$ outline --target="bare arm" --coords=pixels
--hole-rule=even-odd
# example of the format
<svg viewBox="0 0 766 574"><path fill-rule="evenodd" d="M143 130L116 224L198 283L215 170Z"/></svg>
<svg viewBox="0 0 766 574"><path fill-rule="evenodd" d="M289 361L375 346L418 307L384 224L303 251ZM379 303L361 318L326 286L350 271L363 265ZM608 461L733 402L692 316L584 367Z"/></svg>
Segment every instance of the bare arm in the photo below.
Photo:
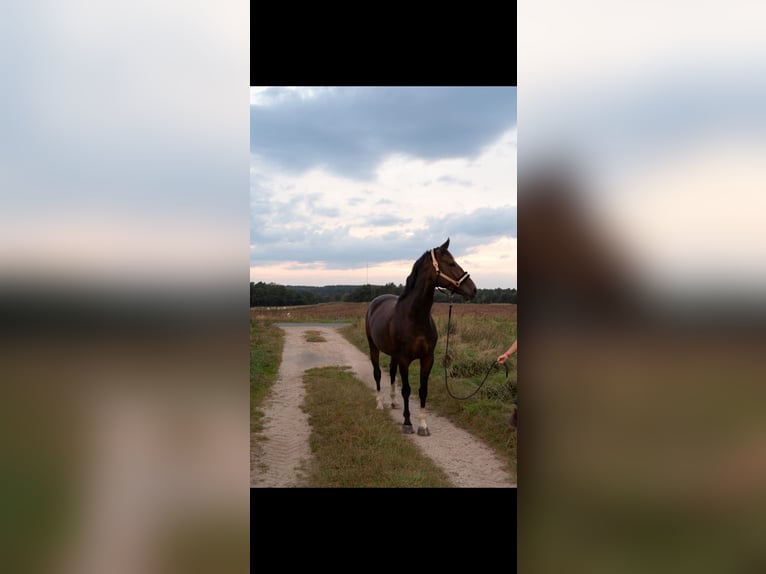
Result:
<svg viewBox="0 0 766 574"><path fill-rule="evenodd" d="M503 364L511 355L517 351L517 340L514 341L506 352L500 355L497 360L497 364Z"/></svg>

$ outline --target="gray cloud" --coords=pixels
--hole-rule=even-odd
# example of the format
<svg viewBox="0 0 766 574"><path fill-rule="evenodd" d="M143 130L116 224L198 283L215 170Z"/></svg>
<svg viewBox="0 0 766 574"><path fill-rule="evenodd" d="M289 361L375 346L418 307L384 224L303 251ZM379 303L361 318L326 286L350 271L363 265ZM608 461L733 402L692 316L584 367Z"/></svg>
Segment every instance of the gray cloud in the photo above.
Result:
<svg viewBox="0 0 766 574"><path fill-rule="evenodd" d="M515 206L507 206L494 209L484 208L465 214L450 214L442 218L431 218L426 228L413 230L412 235L405 236L398 232L387 233L384 239L350 237L348 226L329 230L314 230L304 227L292 235L285 230L257 235L251 245L251 265L260 265L291 261L306 263L322 262L329 269L340 269L358 267L368 263L381 263L394 260L415 260L425 251L442 243L450 236L451 241L450 250L457 258L468 249L505 236L515 237L517 233L517 215Z"/></svg>
<svg viewBox="0 0 766 574"><path fill-rule="evenodd" d="M481 208L466 214L451 214L441 218L430 218L427 225L436 233L448 234L452 233L453 237L463 239L480 238L482 242L504 236L517 237L517 210L515 206L505 206L497 208Z"/></svg>
<svg viewBox="0 0 766 574"><path fill-rule="evenodd" d="M258 157L294 173L302 173L314 167L322 167L338 175L359 180L371 180L377 165L392 153L405 153L429 160L451 157L474 157L516 122L516 89L499 87L402 88L386 87L382 88L345 88L323 91L313 98L304 99L296 92L266 90L262 95L273 103L266 105L251 105L251 152Z"/></svg>
<svg viewBox="0 0 766 574"><path fill-rule="evenodd" d="M284 194L284 190L276 191L270 183L254 177L251 181L250 228L250 243L272 243L287 238L292 242L300 242L311 236L312 230L320 220L337 218L340 214L340 209L326 199L325 195L318 192L307 194Z"/></svg>

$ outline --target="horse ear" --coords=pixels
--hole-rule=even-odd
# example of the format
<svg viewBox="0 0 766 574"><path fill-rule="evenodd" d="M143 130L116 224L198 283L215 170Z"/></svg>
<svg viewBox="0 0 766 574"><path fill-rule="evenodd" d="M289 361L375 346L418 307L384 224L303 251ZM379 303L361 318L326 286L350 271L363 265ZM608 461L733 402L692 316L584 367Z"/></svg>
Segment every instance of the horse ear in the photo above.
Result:
<svg viewBox="0 0 766 574"><path fill-rule="evenodd" d="M447 250L449 246L450 241L449 237L445 242L445 243L440 246L440 249L443 250Z"/></svg>

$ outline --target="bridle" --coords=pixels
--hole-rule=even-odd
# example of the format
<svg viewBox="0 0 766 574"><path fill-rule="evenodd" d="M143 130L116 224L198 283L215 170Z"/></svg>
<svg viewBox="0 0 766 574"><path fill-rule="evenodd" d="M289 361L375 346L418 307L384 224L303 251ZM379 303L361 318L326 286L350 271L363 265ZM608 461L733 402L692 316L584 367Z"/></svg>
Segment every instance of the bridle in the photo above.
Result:
<svg viewBox="0 0 766 574"><path fill-rule="evenodd" d="M431 257L433 266L436 272L438 277L441 277L451 284L456 288L459 288L462 282L463 282L469 277L469 273L465 271L458 281L440 271L438 262L436 258L434 253L434 249L431 249L430 252Z"/></svg>

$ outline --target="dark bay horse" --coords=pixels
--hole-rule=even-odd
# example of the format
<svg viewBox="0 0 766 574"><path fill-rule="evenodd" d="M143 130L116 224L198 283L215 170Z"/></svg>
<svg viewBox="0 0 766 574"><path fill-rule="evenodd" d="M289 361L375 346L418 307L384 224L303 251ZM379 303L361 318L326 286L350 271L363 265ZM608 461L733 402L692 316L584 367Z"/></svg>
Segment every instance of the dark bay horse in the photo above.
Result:
<svg viewBox="0 0 766 574"><path fill-rule="evenodd" d="M404 290L400 296L385 294L373 299L367 310L365 320L366 332L377 390L376 400L378 409L383 409L380 386L381 372L379 361L381 351L391 357L390 373L391 383L391 408L396 408L395 397L395 377L398 368L401 377L404 408L403 433L413 433L409 408L410 388L408 374L409 364L416 359L420 359L420 415L418 435L425 436L430 435L425 419L425 411L429 377L434 361L434 353L438 336L431 312L434 300L434 290L438 286L459 294L466 300L474 298L477 291L475 284L457 263L448 251L449 243L449 238L445 243L424 253L413 265L411 273L407 278Z"/></svg>

